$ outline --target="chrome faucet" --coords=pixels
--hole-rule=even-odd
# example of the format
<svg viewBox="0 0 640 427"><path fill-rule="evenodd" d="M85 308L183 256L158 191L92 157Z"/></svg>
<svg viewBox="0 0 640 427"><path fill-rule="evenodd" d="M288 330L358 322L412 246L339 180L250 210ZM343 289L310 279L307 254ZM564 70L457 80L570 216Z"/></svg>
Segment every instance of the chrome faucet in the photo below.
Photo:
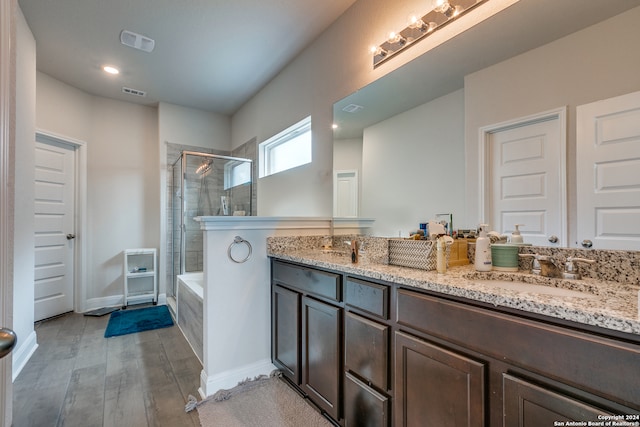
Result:
<svg viewBox="0 0 640 427"><path fill-rule="evenodd" d="M537 274L541 276L548 277L557 278L562 276L561 271L555 263L553 258L549 256L545 255L540 255L536 254L534 257L534 266L532 269L532 274ZM539 269L537 273L534 270L536 266L536 262L537 262Z"/></svg>
<svg viewBox="0 0 640 427"><path fill-rule="evenodd" d="M581 274L579 273L578 266L574 263L580 262L584 263L591 264L595 263L595 260L575 257L567 257L562 275L563 279L573 279L577 280L581 279Z"/></svg>
<svg viewBox="0 0 640 427"><path fill-rule="evenodd" d="M533 258L533 261L531 270L531 274L547 277L557 278L562 277L562 273L559 267L555 263L552 257L546 255L542 255L535 253L537 254L520 254L519 257L529 257Z"/></svg>

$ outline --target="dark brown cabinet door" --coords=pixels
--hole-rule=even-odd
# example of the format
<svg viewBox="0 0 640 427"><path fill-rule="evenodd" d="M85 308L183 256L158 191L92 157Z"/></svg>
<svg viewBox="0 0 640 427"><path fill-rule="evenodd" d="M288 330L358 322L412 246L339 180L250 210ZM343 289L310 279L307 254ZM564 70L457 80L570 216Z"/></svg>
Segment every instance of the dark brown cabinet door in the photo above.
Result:
<svg viewBox="0 0 640 427"><path fill-rule="evenodd" d="M434 344L397 331L395 337L395 390L396 394L394 408L396 426L425 427L461 427L479 427L485 425L485 404L486 400L485 381L486 365Z"/></svg>
<svg viewBox="0 0 640 427"><path fill-rule="evenodd" d="M576 421L588 423L590 421L602 423L602 419L598 419L598 415L612 415L607 412L552 390L547 389L504 373L503 377L504 399L504 427L540 427L566 425L566 421Z"/></svg>
<svg viewBox="0 0 640 427"><path fill-rule="evenodd" d="M345 369L354 373L383 391L388 391L389 387L388 373L389 367L388 359L389 343L389 327L367 319L351 312L345 312Z"/></svg>
<svg viewBox="0 0 640 427"><path fill-rule="evenodd" d="M344 406L345 416L345 427L389 427L389 398L371 388L351 374L345 373L345 402Z"/></svg>
<svg viewBox="0 0 640 427"><path fill-rule="evenodd" d="M303 318L303 352L303 381L302 388L311 398L320 407L336 420L340 420L341 378L342 373L341 356L341 340L342 334L340 326L342 322L340 308L304 296L302 300Z"/></svg>
<svg viewBox="0 0 640 427"><path fill-rule="evenodd" d="M273 285L272 302L272 355L274 364L280 368L285 376L298 386L301 382L300 360L301 302L301 294L282 287Z"/></svg>

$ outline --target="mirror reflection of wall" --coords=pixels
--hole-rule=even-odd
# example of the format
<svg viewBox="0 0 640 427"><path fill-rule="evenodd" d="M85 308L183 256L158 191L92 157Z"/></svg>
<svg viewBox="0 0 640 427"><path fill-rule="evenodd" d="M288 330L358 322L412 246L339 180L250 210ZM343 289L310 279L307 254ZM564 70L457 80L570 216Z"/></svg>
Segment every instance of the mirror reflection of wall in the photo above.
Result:
<svg viewBox="0 0 640 427"><path fill-rule="evenodd" d="M479 130L487 126L567 106L567 198L569 246L578 246L576 194L576 108L580 105L640 90L640 56L631 54L633 40L640 40L640 7L628 11L542 46L466 75L463 86L435 99L426 99L422 105L367 126L362 133L362 175L361 216L375 218L374 235L397 236L400 230L404 234L433 213L453 212L455 227L475 227L481 220L479 165ZM362 102L357 98L363 93L356 93L334 105L334 114L347 121L337 107ZM385 86L386 96L376 100L371 94L380 82L375 82L362 90L374 102L384 103L389 97L389 88ZM414 66L410 63L380 79L385 80L404 68ZM403 97L403 88L397 88L393 97ZM404 85L409 92L413 85ZM334 141L335 148L341 141Z"/></svg>

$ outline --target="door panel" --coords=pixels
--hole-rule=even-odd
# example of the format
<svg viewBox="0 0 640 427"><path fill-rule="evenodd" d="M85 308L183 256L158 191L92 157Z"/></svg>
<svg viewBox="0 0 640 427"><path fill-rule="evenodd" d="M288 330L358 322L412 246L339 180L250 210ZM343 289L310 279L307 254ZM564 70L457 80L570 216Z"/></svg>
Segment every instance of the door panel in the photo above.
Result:
<svg viewBox="0 0 640 427"><path fill-rule="evenodd" d="M486 364L469 358L434 344L398 331L395 335L395 353L396 357L395 380L395 418L397 426L427 426L456 427L460 426L481 427L485 425L485 404L487 397L485 377Z"/></svg>
<svg viewBox="0 0 640 427"><path fill-rule="evenodd" d="M610 249L640 250L640 91L629 94L577 107L577 225L578 236L574 245L580 247L583 240L591 240L593 248Z"/></svg>
<svg viewBox="0 0 640 427"><path fill-rule="evenodd" d="M341 380L342 372L341 357L342 353L340 339L342 333L340 327L342 320L340 308L304 296L302 300L303 322L303 349L302 353L304 370L302 375L303 391L310 395L316 404L336 420L340 419L341 415L339 401L341 394Z"/></svg>
<svg viewBox="0 0 640 427"><path fill-rule="evenodd" d="M35 158L35 315L36 321L73 310L74 282L74 239L67 239L67 234L75 234L75 152L73 147L58 143L46 143L37 139Z"/></svg>
<svg viewBox="0 0 640 427"><path fill-rule="evenodd" d="M273 361L294 384L300 385L300 337L301 297L299 293L274 285L272 295L272 313L273 317L272 322L272 345Z"/></svg>
<svg viewBox="0 0 640 427"><path fill-rule="evenodd" d="M613 415L613 414L557 392L526 381L508 374L503 374L504 400L504 427L531 427L565 425L570 421L581 422L593 422L595 426L600 420L599 415ZM578 423L574 425L584 425Z"/></svg>
<svg viewBox="0 0 640 427"><path fill-rule="evenodd" d="M558 244L562 244L566 233L564 221L565 178L562 151L564 147L564 122L557 113L540 119L523 119L489 131L488 140L489 178L489 211L488 216L490 228L502 233L511 233L515 228L515 224L525 224L521 229L525 242L541 245L550 245L549 236L559 236Z"/></svg>

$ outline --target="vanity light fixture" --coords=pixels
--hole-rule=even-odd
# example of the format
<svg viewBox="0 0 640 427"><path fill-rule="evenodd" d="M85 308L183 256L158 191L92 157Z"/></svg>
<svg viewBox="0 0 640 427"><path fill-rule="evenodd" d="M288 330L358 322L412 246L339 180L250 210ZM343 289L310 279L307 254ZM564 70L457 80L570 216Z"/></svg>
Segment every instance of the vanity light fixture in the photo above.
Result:
<svg viewBox="0 0 640 427"><path fill-rule="evenodd" d="M458 18L478 5L489 0L433 0L432 5L432 10L423 16L412 15L409 18L407 27L398 32L390 32L387 40L378 46L371 46L370 51L373 56L373 66L376 67L403 50L414 44L425 37L431 34L453 20Z"/></svg>

